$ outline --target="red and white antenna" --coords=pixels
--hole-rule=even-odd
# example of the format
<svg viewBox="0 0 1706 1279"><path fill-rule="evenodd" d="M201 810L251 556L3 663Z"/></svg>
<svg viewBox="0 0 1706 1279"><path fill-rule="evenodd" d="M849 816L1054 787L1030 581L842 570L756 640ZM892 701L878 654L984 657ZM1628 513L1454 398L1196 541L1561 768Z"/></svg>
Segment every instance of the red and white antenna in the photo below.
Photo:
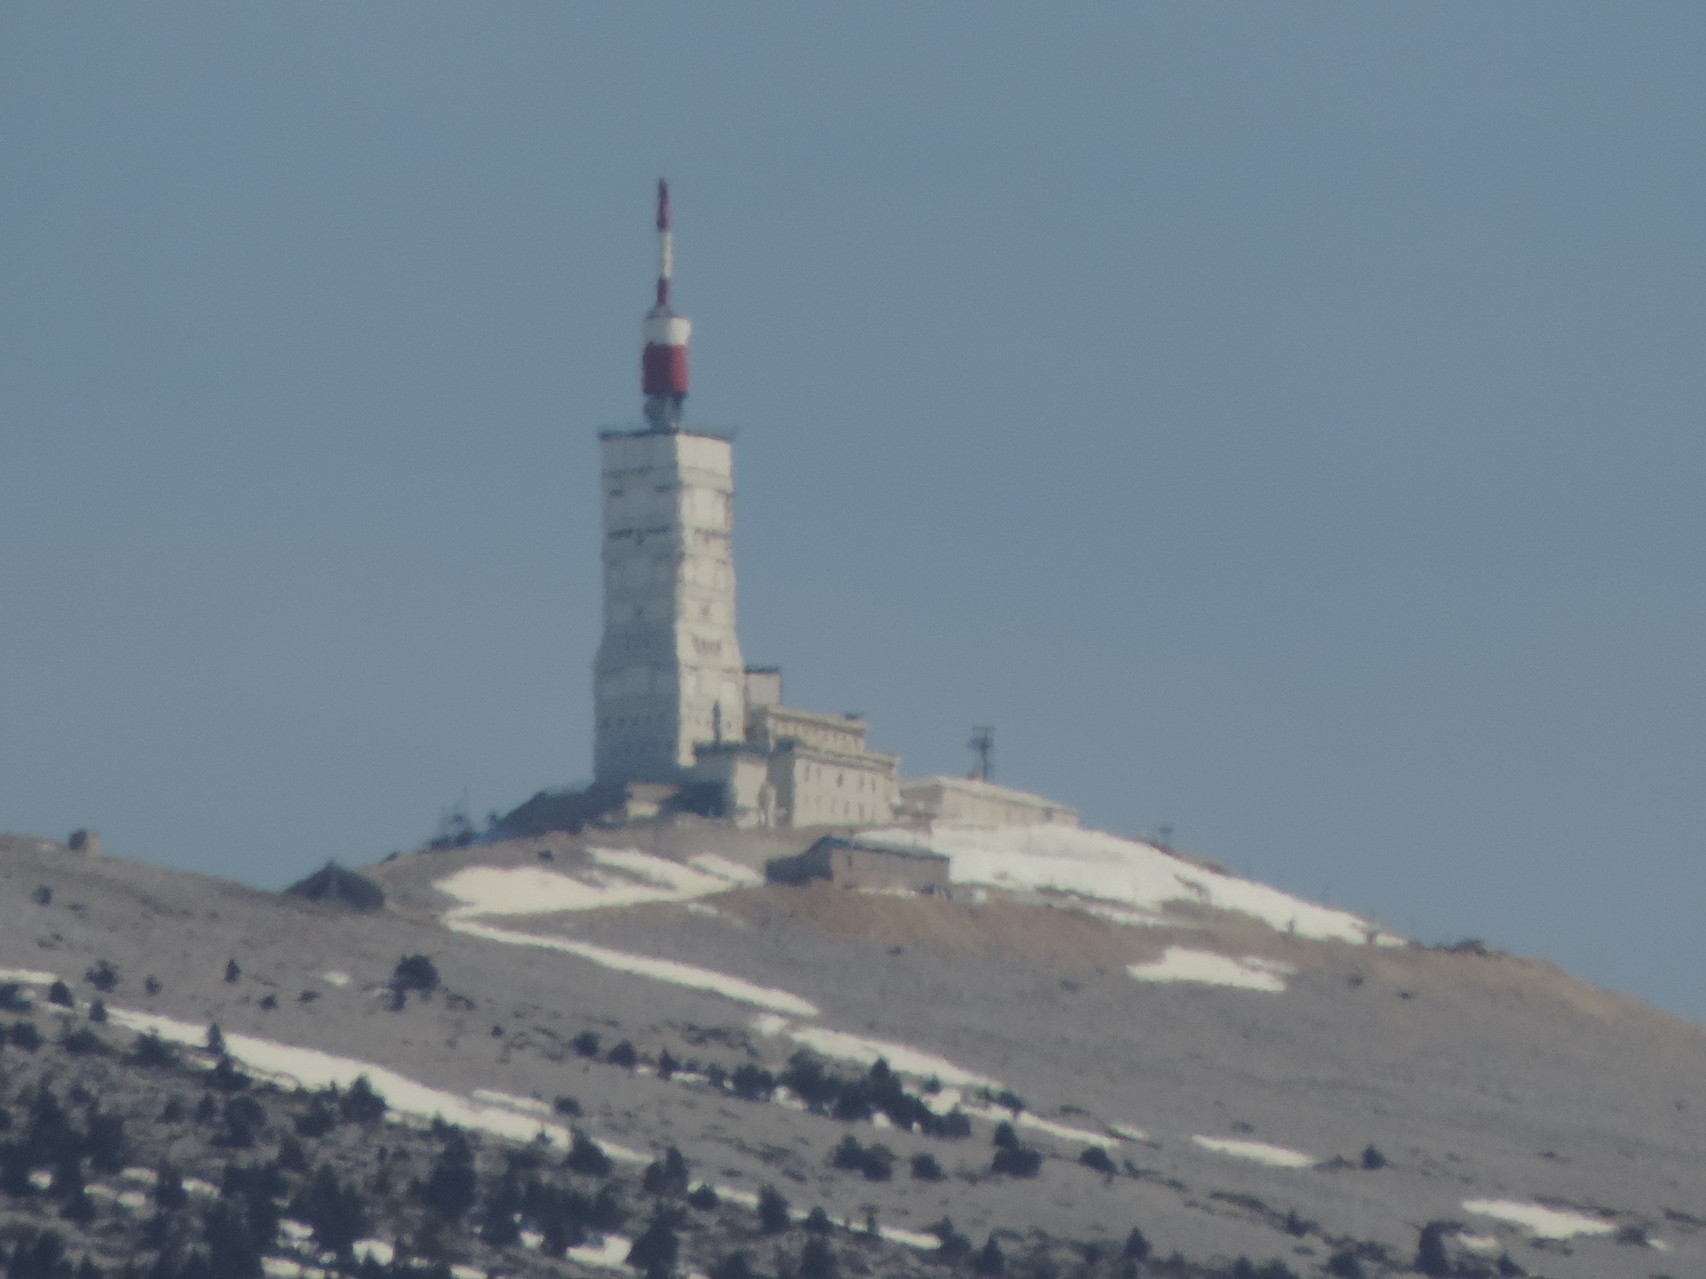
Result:
<svg viewBox="0 0 1706 1279"><path fill-rule="evenodd" d="M675 315L669 307L673 262L668 185L663 179L658 180L657 222L659 262L655 307L647 314L643 328L645 342L642 359L642 380L645 399L645 415L655 431L679 431L683 404L688 391L689 378L687 349L692 323L685 317Z"/></svg>

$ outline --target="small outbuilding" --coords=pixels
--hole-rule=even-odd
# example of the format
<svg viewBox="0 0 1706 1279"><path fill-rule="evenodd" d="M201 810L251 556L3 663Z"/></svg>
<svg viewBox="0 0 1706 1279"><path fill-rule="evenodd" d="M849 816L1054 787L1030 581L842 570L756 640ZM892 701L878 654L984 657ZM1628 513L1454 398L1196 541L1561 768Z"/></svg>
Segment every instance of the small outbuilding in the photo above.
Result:
<svg viewBox="0 0 1706 1279"><path fill-rule="evenodd" d="M382 909L385 902L384 890L371 880L332 861L328 862L323 868L285 890L290 894L352 910L367 912Z"/></svg>
<svg viewBox="0 0 1706 1279"><path fill-rule="evenodd" d="M800 854L770 861L766 866L767 879L772 883L798 884L825 879L837 887L878 891L944 894L950 887L950 858L943 854L861 839L825 836Z"/></svg>

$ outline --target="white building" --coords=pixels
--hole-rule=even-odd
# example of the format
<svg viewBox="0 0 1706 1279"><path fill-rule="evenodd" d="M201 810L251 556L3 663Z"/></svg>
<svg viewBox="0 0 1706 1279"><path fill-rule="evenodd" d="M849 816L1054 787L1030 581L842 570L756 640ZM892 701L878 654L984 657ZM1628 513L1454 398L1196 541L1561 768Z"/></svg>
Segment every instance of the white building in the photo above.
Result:
<svg viewBox="0 0 1706 1279"><path fill-rule="evenodd" d="M864 742L869 725L858 717L801 711L782 706L780 674L771 667L749 672L747 689L748 709L743 740L700 743L694 777L723 784L728 802L728 815L737 825L785 827L861 825L891 821L899 801L898 756L869 750Z"/></svg>
<svg viewBox="0 0 1706 1279"><path fill-rule="evenodd" d="M1037 795L997 785L987 781L946 776L932 776L901 783L899 787L900 807L904 816L985 826L1047 824L1077 827L1077 810Z"/></svg>
<svg viewBox="0 0 1706 1279"><path fill-rule="evenodd" d="M736 629L734 571L731 544L733 520L732 447L728 439L683 430L602 432L604 626L595 664L594 773L600 783L677 782L694 763L696 743L743 740L746 720L744 667Z"/></svg>

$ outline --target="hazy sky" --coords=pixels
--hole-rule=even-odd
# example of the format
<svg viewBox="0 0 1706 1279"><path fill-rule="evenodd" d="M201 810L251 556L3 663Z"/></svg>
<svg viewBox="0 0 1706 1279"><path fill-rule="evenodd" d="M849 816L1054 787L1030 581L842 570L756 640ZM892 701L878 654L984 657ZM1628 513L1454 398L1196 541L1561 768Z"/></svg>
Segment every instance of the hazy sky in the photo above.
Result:
<svg viewBox="0 0 1706 1279"><path fill-rule="evenodd" d="M1706 590L1706 364L1706 5L1605 3L440 5L6 5L0 28L0 830L100 829L110 851L280 886L330 857L357 863L421 842L465 789L476 816L587 775L598 607L596 430L638 421L638 325L652 289L651 184L667 174L676 193L678 307L695 320L693 421L738 429L740 624L749 661L782 663L794 705L864 712L909 773L964 770L970 725L997 725L997 779L1079 805L1087 824L1126 833L1173 825L1180 846L1432 941L1478 936L1706 1020Z"/></svg>

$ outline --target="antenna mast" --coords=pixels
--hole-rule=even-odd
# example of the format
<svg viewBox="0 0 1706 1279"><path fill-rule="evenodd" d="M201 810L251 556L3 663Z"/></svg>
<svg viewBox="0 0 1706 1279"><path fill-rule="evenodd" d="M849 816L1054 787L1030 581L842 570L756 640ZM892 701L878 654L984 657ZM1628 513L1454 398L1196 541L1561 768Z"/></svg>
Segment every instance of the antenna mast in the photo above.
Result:
<svg viewBox="0 0 1706 1279"><path fill-rule="evenodd" d="M974 753L974 764L968 779L989 782L993 771L994 727L987 725L973 727L971 737L966 746Z"/></svg>
<svg viewBox="0 0 1706 1279"><path fill-rule="evenodd" d="M688 391L689 378L687 350L692 323L685 317L676 315L671 308L673 261L670 202L667 181L658 180L656 224L659 260L654 307L648 313L643 325L644 341L642 368L645 416L654 431L679 432L684 402Z"/></svg>

